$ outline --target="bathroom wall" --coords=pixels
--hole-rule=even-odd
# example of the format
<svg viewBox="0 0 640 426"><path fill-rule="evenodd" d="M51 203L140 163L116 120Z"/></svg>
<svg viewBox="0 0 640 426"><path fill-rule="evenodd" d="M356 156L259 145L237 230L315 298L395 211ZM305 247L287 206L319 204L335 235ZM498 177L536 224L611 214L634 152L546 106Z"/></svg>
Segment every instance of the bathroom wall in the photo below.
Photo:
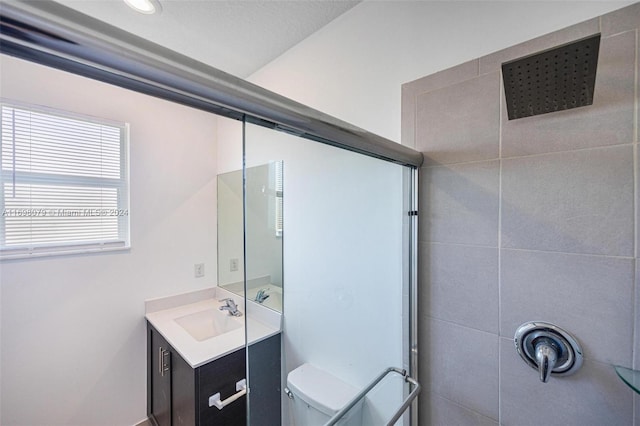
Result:
<svg viewBox="0 0 640 426"><path fill-rule="evenodd" d="M629 7L502 50L403 85L403 142L423 152L426 158L420 173L420 379L426 388L420 399L421 424L428 425L541 425L634 425L634 394L614 373L612 364L640 368L640 289L637 282L638 154L638 29L640 25L640 2ZM600 32L602 37L593 106L508 121L500 72L500 63ZM569 378L552 378L546 385L540 382L536 371L527 366L515 351L512 335L520 324L534 319L554 323L574 334L583 346L585 361L581 370ZM636 398L635 424L640 426L640 405Z"/></svg>
<svg viewBox="0 0 640 426"><path fill-rule="evenodd" d="M401 123L401 101L400 86L404 83L472 59L597 16L632 3L631 1L363 1L252 75L248 80L373 132L399 142Z"/></svg>
<svg viewBox="0 0 640 426"><path fill-rule="evenodd" d="M146 341L143 300L214 286L216 280L216 117L209 114L2 55L0 59L0 91L3 98L15 99L130 123L131 219L131 250L117 252L7 261L0 263L1 357L2 425L134 425L146 417ZM205 277L194 279L194 263L205 263Z"/></svg>

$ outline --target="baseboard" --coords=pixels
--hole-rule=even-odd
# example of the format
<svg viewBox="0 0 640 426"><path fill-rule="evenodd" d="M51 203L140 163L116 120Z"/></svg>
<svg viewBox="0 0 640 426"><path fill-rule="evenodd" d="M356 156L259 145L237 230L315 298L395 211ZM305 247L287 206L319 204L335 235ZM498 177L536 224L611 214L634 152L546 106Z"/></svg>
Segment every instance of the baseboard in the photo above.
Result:
<svg viewBox="0 0 640 426"><path fill-rule="evenodd" d="M137 423L133 426L153 426L153 424L148 418L143 420L138 423Z"/></svg>

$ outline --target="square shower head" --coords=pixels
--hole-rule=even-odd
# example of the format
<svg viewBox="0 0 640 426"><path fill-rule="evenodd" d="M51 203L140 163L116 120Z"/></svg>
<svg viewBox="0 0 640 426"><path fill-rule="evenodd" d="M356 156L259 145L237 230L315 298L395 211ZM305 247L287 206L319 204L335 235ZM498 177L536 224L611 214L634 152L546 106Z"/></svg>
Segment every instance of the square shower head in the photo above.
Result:
<svg viewBox="0 0 640 426"><path fill-rule="evenodd" d="M593 103L593 98L600 41L600 33L567 44L501 64L508 115L509 120L590 105Z"/></svg>

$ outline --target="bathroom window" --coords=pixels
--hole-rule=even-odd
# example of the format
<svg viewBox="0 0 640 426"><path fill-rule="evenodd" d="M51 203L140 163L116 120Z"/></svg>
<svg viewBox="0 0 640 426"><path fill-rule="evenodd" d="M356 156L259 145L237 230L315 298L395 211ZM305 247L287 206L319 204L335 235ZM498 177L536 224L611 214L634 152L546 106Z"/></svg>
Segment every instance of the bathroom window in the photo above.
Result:
<svg viewBox="0 0 640 426"><path fill-rule="evenodd" d="M9 258L102 251L129 248L128 143L128 125L56 110L1 101L1 147L0 152L1 174L0 207L0 258Z"/></svg>

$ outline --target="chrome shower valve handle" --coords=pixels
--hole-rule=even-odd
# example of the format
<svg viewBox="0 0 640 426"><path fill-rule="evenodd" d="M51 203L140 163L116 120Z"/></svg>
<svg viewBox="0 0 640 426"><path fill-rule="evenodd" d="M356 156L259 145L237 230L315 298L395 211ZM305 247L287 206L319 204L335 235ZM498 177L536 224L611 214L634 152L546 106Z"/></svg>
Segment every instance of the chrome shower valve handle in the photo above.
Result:
<svg viewBox="0 0 640 426"><path fill-rule="evenodd" d="M540 380L545 383L548 381L551 373L555 367L558 360L558 355L556 350L553 346L547 339L541 338L539 342L536 343L535 348L535 358L537 362L540 375Z"/></svg>
<svg viewBox="0 0 640 426"><path fill-rule="evenodd" d="M583 361L582 349L576 339L570 334L553 324L535 321L522 324L516 331L514 338L516 349L525 362L533 368L538 370L540 379L544 384L548 381L551 375L558 376L574 374L581 366Z"/></svg>

